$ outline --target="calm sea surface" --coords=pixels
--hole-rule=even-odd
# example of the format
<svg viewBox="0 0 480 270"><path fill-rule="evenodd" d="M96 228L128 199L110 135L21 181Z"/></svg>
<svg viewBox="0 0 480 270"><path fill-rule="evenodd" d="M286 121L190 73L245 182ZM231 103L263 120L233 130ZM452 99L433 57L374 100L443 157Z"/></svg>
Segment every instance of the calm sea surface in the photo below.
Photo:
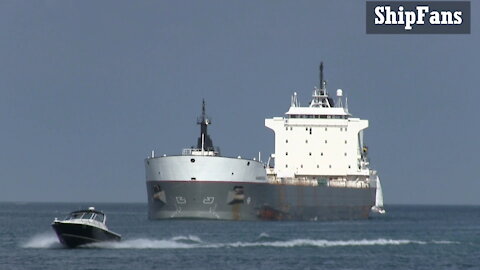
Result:
<svg viewBox="0 0 480 270"><path fill-rule="evenodd" d="M388 215L361 221L324 222L238 222L216 221L148 221L146 204L25 203L0 203L0 270L17 269L181 269L375 269L480 269L480 206L387 206ZM109 229L123 235L123 241L116 243L107 243L74 249L62 248L49 224L56 217L63 217L71 211L92 206L107 213Z"/></svg>

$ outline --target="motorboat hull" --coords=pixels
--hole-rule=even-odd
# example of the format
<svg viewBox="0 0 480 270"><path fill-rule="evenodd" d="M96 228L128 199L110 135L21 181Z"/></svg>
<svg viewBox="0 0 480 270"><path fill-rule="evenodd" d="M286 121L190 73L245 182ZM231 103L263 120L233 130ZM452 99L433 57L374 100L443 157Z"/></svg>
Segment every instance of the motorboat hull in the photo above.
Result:
<svg viewBox="0 0 480 270"><path fill-rule="evenodd" d="M77 246L88 244L100 242L111 241L121 241L121 236L113 232L106 230L93 226L87 224L75 223L70 223L58 221L54 221L51 225L56 233L59 240L62 244L70 248L79 247Z"/></svg>

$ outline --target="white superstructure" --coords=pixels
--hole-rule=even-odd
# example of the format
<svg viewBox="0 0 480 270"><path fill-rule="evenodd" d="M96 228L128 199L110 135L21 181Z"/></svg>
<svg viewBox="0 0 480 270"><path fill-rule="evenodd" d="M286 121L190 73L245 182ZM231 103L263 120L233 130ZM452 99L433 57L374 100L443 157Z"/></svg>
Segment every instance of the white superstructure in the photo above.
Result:
<svg viewBox="0 0 480 270"><path fill-rule="evenodd" d="M337 100L334 104L333 99L329 97L323 77L323 63L320 67L320 88L314 87L312 98L309 106L303 107L299 104L296 93L293 95L290 108L284 117L273 117L265 120L265 126L273 130L275 134L275 152L272 156L275 161L275 166L267 171L271 178L290 179L302 178L307 179L317 179L323 176L326 180L343 181L347 182L360 180L369 185L369 175L373 172L368 167L367 148L363 143L363 130L369 126L368 121L353 117L348 111L347 102L343 100L343 90L337 90Z"/></svg>

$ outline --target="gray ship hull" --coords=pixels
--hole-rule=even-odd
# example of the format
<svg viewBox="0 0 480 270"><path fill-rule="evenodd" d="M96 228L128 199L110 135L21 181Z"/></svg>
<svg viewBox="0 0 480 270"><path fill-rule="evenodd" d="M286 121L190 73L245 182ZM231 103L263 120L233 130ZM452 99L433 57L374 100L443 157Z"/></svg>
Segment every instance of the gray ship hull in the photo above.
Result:
<svg viewBox="0 0 480 270"><path fill-rule="evenodd" d="M262 183L229 182L188 181L147 181L149 211L148 213L149 219L208 219L231 220L340 220L363 219L368 218L371 209L375 201L375 188L349 188L345 187L313 186L280 184Z"/></svg>
<svg viewBox="0 0 480 270"><path fill-rule="evenodd" d="M371 207L375 204L376 187L333 187L325 183L316 185L279 183L272 183L267 180L265 167L262 163L252 160L214 156L168 156L150 158L146 159L146 180L148 200L148 215L150 219L209 219L232 220L325 220L364 219L368 218Z"/></svg>

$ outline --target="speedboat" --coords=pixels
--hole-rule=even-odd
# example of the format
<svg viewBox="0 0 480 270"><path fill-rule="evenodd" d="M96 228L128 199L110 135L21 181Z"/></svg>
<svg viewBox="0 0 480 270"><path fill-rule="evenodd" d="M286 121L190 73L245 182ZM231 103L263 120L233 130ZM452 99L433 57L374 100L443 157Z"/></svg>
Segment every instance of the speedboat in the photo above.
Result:
<svg viewBox="0 0 480 270"><path fill-rule="evenodd" d="M82 210L71 212L64 220L55 219L52 224L52 226L57 235L60 242L67 247L72 248L86 244L107 241L120 241L122 236L109 230L106 225L106 217L104 213L95 209L94 207L90 207L86 210Z"/></svg>

